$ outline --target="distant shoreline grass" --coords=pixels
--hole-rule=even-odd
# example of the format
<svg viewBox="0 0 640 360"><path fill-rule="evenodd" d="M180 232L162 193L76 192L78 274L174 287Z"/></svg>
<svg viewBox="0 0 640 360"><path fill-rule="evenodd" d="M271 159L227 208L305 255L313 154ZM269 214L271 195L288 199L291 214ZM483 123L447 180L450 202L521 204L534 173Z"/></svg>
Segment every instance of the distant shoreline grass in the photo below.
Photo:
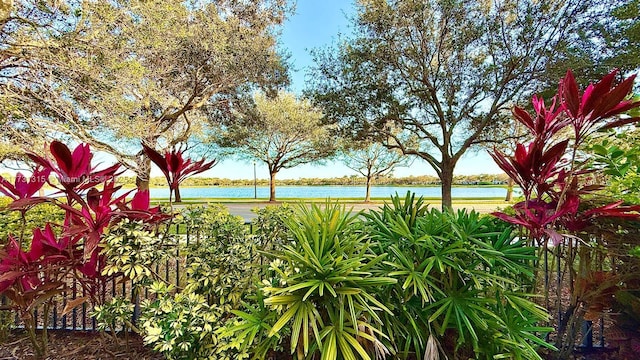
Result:
<svg viewBox="0 0 640 360"><path fill-rule="evenodd" d="M239 203L256 204L269 203L268 198L260 198L256 199L250 198L183 198L181 204L196 204L213 202L230 203ZM337 201L341 203L364 203L363 198L337 198L277 198L276 203L282 203L287 202L291 203L300 202L324 202L328 199L331 201ZM474 203L497 204L505 204L504 197L456 197L452 198L452 203ZM376 197L371 199L371 203L382 203L389 200L391 197ZM441 197L422 197L427 202L441 202ZM152 198L151 201L155 203L161 203L166 202L169 198Z"/></svg>
<svg viewBox="0 0 640 360"><path fill-rule="evenodd" d="M372 188L381 187L386 187L423 188L439 188L442 186L438 184L424 184L426 185L418 184L382 184L373 186ZM282 187L366 187L362 184L349 185L331 184L302 185L294 184L283 184L276 186L276 189ZM190 185L188 186L181 186L180 189L194 188L196 189L216 187L217 188L253 188L255 185L197 185L199 186ZM507 185L499 184L457 184L452 186L454 188L482 187L483 188L502 188L507 189ZM149 189L169 189L166 185L161 186L153 185ZM122 189L133 189L136 187L132 185L123 185ZM264 188L270 185L259 184L258 187Z"/></svg>

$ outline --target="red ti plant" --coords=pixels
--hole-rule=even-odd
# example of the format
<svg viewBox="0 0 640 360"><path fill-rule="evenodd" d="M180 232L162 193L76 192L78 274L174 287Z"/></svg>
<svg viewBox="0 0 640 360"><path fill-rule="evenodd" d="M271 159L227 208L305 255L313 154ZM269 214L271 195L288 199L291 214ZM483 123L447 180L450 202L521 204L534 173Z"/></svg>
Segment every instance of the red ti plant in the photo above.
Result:
<svg viewBox="0 0 640 360"><path fill-rule="evenodd" d="M39 168L34 169L32 176L28 179L20 172L17 173L13 184L0 176L0 192L13 200L12 207L20 211L23 231L26 226L26 219L25 214L27 209L31 206L35 205L40 202L44 202L45 200L41 198L34 198L33 196L40 191L48 179L50 173L50 169L37 167ZM25 233L21 233L19 239L19 244L21 244Z"/></svg>
<svg viewBox="0 0 640 360"><path fill-rule="evenodd" d="M0 177L0 192L14 200L26 199L31 198L40 190L47 181L50 173L50 169L40 168L35 168L32 175L28 180L21 172L17 172L14 184L12 184L4 178Z"/></svg>
<svg viewBox="0 0 640 360"><path fill-rule="evenodd" d="M532 103L536 114L532 116L519 106L513 109L514 118L530 129L533 138L528 144L518 144L513 155L508 155L496 149L490 154L501 169L507 173L522 189L525 201L514 206L515 215L511 216L500 212L493 214L505 221L520 225L527 229L535 241L545 245L550 239L555 245L564 239L557 232L562 229L574 231L578 231L578 224L583 229L590 224L595 215L616 217L627 216L635 216L636 207L619 207L620 203L609 204L600 210L594 209L579 212L582 196L591 192L593 187L584 185L580 178L588 172L579 166L576 159L580 146L589 135L598 130L619 126L640 120L636 118L622 118L618 116L633 108L640 107L640 102L633 102L629 97L632 87L634 75L617 85L612 84L617 71L610 73L597 83L589 85L581 95L578 86L572 74L570 70L560 82L559 89L550 106L546 107L542 99L534 95ZM572 139L554 141L554 136L569 128L574 135Z"/></svg>
<svg viewBox="0 0 640 360"><path fill-rule="evenodd" d="M183 157L183 151L174 149L170 151L165 152L164 156L155 150L142 143L144 152L149 158L163 173L166 179L170 189L170 203L172 198L172 194L175 194L175 201L180 203L181 199L179 188L180 183L188 177L194 175L198 174L210 169L216 164L216 160L207 162L203 159L195 161Z"/></svg>
<svg viewBox="0 0 640 360"><path fill-rule="evenodd" d="M117 164L98 171L91 166L92 153L89 146L81 143L72 152L65 144L55 141L50 146L51 159L31 153L27 154L38 166L29 181L20 173L13 185L0 176L0 191L14 200L8 208L26 213L36 203L49 202L64 210L65 218L62 224L47 224L44 229L33 229L33 237L24 240L24 225L19 239L10 237L4 250L0 250L0 295L6 296L23 321L37 355L43 358L47 348L46 322L48 311L57 299L62 299L72 281L77 281L93 303L97 302L96 291L102 282L108 280L102 274L105 258L100 254L102 237L106 228L126 217L134 217L138 219L160 221L164 220L159 211L148 208L148 194L136 194L131 205L126 202L126 194L116 194L120 187L114 184L121 165ZM46 183L59 190L60 197L40 197L34 196ZM43 306L44 329L40 338L36 336L37 319L34 312L38 306ZM66 299L67 304L79 305L84 299ZM58 182L49 181L48 174L54 174Z"/></svg>
<svg viewBox="0 0 640 360"><path fill-rule="evenodd" d="M620 201L596 208L588 208L584 200L597 186L587 185L586 176L594 175L577 159L581 146L594 132L639 121L639 118L621 116L628 110L640 107L640 103L630 99L634 75L614 86L615 70L595 84L591 84L581 93L570 70L560 82L558 91L548 108L540 97L534 96L532 100L535 116L518 107L513 108L513 116L531 131L532 140L525 144L518 144L512 156L495 149L490 154L501 169L519 185L523 192L525 200L513 206L514 215L498 212L492 214L498 218L523 227L533 241L540 245L546 256L548 244L557 245L567 238L583 232L599 217L639 218L640 206L623 206ZM572 338L563 343L562 335L576 333L562 328L575 309L572 305L565 315L560 317L556 344L560 350L559 357L566 356L566 352L573 348ZM545 275L545 296L548 307L549 284ZM562 133L573 134L571 139L557 139ZM560 286L558 286L558 302L560 298Z"/></svg>

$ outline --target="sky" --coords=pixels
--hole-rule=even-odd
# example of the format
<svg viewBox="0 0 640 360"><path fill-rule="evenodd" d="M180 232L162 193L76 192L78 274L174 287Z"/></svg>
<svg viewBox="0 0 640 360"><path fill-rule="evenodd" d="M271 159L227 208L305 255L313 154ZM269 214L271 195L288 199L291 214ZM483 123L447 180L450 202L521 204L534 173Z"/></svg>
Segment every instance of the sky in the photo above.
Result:
<svg viewBox="0 0 640 360"><path fill-rule="evenodd" d="M348 17L354 13L353 3L348 0L298 0L295 12L284 25L281 37L281 46L291 54L292 69L291 76L291 91L300 94L305 87L305 72L313 63L309 50L330 46L338 41L338 34L348 34L350 30ZM283 169L276 178L285 179L341 177L355 175L354 171L339 163L330 162L324 165L303 165L290 169ZM455 175L487 174L501 173L501 171L485 151L481 151L468 154L461 159L455 170ZM225 160L203 175L234 179L248 179L253 178L253 164L240 162L236 160ZM424 161L418 159L408 168L397 168L392 175L399 177L414 175L435 175L435 171ZM256 174L259 179L268 178L268 171L265 164L256 163Z"/></svg>

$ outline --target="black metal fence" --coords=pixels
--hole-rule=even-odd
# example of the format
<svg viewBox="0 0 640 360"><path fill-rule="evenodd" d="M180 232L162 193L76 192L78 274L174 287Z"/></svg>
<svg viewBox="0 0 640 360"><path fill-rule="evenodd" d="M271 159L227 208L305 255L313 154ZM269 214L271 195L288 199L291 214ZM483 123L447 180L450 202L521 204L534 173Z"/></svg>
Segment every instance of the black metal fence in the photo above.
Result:
<svg viewBox="0 0 640 360"><path fill-rule="evenodd" d="M543 274L536 293L540 293L540 287L543 298L541 305L547 309L552 320L549 325L556 330L547 336L546 340L556 344L559 340L558 336L567 339L574 339L573 344L577 344L580 349L605 348L605 311L601 312L587 320L580 320L579 324L572 324L577 315L579 320L584 317L580 312L588 311L585 301L577 296L576 287L584 286L584 272L600 272L614 267L611 262L616 260L606 259L597 252L598 256L587 268L584 263L585 259L580 254L581 250L590 251L589 247L582 244L578 238L569 238L559 245L547 248L540 248L541 270Z"/></svg>
<svg viewBox="0 0 640 360"><path fill-rule="evenodd" d="M66 289L62 294L63 301L54 301L51 306L47 320L43 316L43 305L36 310L34 316L38 321L38 327L42 328L46 323L48 329L54 329L93 331L97 330L96 319L91 315L93 308L88 300L81 304L67 310L68 305L79 299L90 297L85 287L81 286L77 280L71 279L67 285ZM155 264L154 274L167 283L180 287L184 275L181 269L185 269L186 257L180 251L182 245L188 246L192 243L199 242L201 238L208 235L200 231L191 231L176 224L174 236L167 238L169 242L162 245L175 256L168 257ZM103 304L116 297L123 297L131 299L134 303L138 300L151 298L147 289L136 294L133 282L121 274L104 279L98 279L94 286L95 291L93 295L98 302ZM22 321L16 313L15 324L18 328L23 327ZM253 233L253 224L249 222L244 222L250 233ZM0 297L0 304L7 305L8 301L5 297Z"/></svg>

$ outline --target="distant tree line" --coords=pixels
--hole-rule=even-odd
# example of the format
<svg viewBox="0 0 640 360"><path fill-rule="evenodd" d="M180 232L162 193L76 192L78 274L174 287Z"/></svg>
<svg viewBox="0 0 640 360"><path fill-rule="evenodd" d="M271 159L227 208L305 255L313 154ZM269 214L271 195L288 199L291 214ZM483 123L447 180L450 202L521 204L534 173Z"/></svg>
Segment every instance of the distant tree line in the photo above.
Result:
<svg viewBox="0 0 640 360"><path fill-rule="evenodd" d="M329 185L352 186L366 186L366 179L361 176L355 175L348 176L329 178L316 178L282 179L278 180L279 185L298 186L322 186ZM436 186L440 186L440 181L436 176L423 175L418 176L397 177L389 176L382 176L376 179L376 185L427 186L431 185ZM226 186L250 186L254 185L254 179L232 179L213 177L193 177L183 181L182 187L189 187ZM454 185L506 185L507 181L507 176L503 174L482 174L478 175L456 175L454 178ZM124 176L117 178L120 185L127 186L135 186L135 177L131 176ZM162 177L150 177L150 187L161 187L166 186L166 180ZM257 179L257 185L262 187L270 185L269 179Z"/></svg>

